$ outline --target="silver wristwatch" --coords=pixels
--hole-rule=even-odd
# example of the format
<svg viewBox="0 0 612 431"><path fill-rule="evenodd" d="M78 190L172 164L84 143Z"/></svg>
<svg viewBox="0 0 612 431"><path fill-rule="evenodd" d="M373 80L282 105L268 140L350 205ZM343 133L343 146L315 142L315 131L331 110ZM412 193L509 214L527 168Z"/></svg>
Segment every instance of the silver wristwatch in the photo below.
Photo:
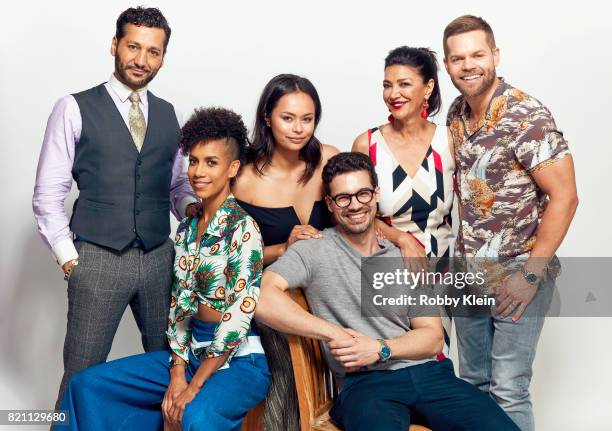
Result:
<svg viewBox="0 0 612 431"><path fill-rule="evenodd" d="M539 277L534 273L526 270L523 266L520 271L524 278L527 282L528 283L532 285L537 285L540 281L541 278Z"/></svg>

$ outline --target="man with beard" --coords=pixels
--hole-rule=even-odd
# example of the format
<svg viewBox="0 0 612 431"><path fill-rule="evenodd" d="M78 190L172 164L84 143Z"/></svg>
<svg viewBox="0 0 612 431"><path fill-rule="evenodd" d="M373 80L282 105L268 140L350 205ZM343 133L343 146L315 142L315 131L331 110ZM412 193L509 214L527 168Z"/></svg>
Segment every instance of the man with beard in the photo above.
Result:
<svg viewBox="0 0 612 431"><path fill-rule="evenodd" d="M459 317L455 318L458 341L460 375L493 397L523 431L534 430L534 421L529 393L533 359L560 265L555 253L567 232L578 203L573 163L567 144L548 109L536 99L513 87L495 73L500 56L491 27L480 17L462 16L451 22L444 31L444 63L454 85L461 93L449 109L447 123L450 128L455 150L461 223L456 244L456 258L481 258L514 262L510 271L500 271L504 276L489 280L489 290L496 295L496 305L490 314L473 317Z"/></svg>
<svg viewBox="0 0 612 431"><path fill-rule="evenodd" d="M379 196L378 181L372 162L367 155L353 152L339 154L331 158L323 169L323 183L328 207L335 217L338 226L323 230L321 239L297 241L264 272L256 317L258 321L280 331L323 340L325 359L337 378L343 380L342 389L330 412L330 416L345 430L390 431L405 431L416 416L433 429L516 430L516 426L488 396L455 376L450 359L434 360L443 347L443 329L437 308L425 306L379 307L375 317L363 317L361 288L362 264L392 260L402 262L400 249L388 241L377 239L374 223ZM291 300L283 291L298 287L303 288L313 314L308 313Z"/></svg>
<svg viewBox="0 0 612 431"><path fill-rule="evenodd" d="M186 211L195 212L195 199L187 179L185 158L178 156L179 121L172 105L148 92L147 85L161 68L171 32L166 20L158 8L129 8L119 16L110 52L115 58L115 69L108 82L76 94L65 96L57 102L49 118L40 156L33 200L33 209L42 238L52 250L68 284L68 322L63 354L64 372L58 396L59 401L70 378L79 370L105 361L125 308L129 303L141 334L145 352L167 348L166 327L169 305L174 249L170 238L169 210L181 219ZM64 200L70 191L73 177L80 192L69 223L64 210Z"/></svg>

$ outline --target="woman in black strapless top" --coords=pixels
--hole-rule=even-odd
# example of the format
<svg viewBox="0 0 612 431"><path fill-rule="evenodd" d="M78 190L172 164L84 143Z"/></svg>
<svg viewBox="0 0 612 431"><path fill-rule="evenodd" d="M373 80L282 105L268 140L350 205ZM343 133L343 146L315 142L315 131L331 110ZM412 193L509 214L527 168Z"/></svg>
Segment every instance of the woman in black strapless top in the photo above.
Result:
<svg viewBox="0 0 612 431"><path fill-rule="evenodd" d="M294 227L302 224L293 206L283 207L265 207L251 204L241 200L236 199L240 206L245 209L258 224L260 228L265 246L283 244L287 242ZM324 199L322 199L314 202L307 225L319 230L331 226L331 218Z"/></svg>
<svg viewBox="0 0 612 431"><path fill-rule="evenodd" d="M339 152L335 147L321 144L313 134L322 114L320 101L315 88L308 79L293 75L285 74L276 76L264 88L257 109L253 139L247 162L233 186L233 192L240 206L254 218L260 227L264 243L264 264L271 264L295 241L321 237L319 231L331 225L331 218L325 202L321 176L322 168L328 159ZM264 430L298 431L299 427L299 413L291 360L285 335L261 325L260 332L272 377L272 381L266 400L264 415Z"/></svg>

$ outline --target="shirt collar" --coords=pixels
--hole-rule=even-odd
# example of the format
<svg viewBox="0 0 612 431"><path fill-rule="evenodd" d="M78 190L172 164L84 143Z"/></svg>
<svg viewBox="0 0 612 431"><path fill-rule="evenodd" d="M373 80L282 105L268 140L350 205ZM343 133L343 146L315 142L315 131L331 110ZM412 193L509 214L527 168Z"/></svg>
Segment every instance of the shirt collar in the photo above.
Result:
<svg viewBox="0 0 612 431"><path fill-rule="evenodd" d="M230 193L215 213L208 225L204 234L218 237L222 237L227 226L233 223L237 216L236 211L238 205L234 196ZM195 217L192 222L192 228L197 229L197 217Z"/></svg>
<svg viewBox="0 0 612 431"><path fill-rule="evenodd" d="M340 226L335 226L325 229L324 233L329 232L333 238L334 238L347 250L352 254L358 257L363 258L375 257L381 254L385 253L396 246L386 239L378 239L379 250L375 251L372 255L368 256L364 256L357 250L345 239L340 231Z"/></svg>
<svg viewBox="0 0 612 431"><path fill-rule="evenodd" d="M498 77L499 81L500 81L495 91L490 100L487 108L485 120L489 120L491 117L491 111L492 101L497 97L503 94L507 90L512 87L506 83L503 77ZM465 123L467 122L469 117L470 112L470 108L465 98L463 98L461 107L460 108L460 114Z"/></svg>
<svg viewBox="0 0 612 431"><path fill-rule="evenodd" d="M125 103L128 99L130 95L134 90L129 87L117 79L113 72L110 77L108 82L110 86L122 103ZM141 103L146 106L148 101L147 96L147 86L146 86L136 90L139 94Z"/></svg>

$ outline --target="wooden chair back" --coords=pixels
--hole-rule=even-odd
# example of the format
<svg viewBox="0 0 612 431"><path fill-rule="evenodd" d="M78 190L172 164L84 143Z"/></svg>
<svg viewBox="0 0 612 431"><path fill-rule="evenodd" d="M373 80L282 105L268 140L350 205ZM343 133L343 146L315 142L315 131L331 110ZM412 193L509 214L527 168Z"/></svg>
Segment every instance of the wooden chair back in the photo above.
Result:
<svg viewBox="0 0 612 431"><path fill-rule="evenodd" d="M301 425L301 431L310 431L313 426L317 426L318 419L331 408L334 391L332 379L324 359L318 340L293 335L289 335L288 340L297 392ZM303 308L308 311L309 307L301 289L291 289L289 293L291 298Z"/></svg>

